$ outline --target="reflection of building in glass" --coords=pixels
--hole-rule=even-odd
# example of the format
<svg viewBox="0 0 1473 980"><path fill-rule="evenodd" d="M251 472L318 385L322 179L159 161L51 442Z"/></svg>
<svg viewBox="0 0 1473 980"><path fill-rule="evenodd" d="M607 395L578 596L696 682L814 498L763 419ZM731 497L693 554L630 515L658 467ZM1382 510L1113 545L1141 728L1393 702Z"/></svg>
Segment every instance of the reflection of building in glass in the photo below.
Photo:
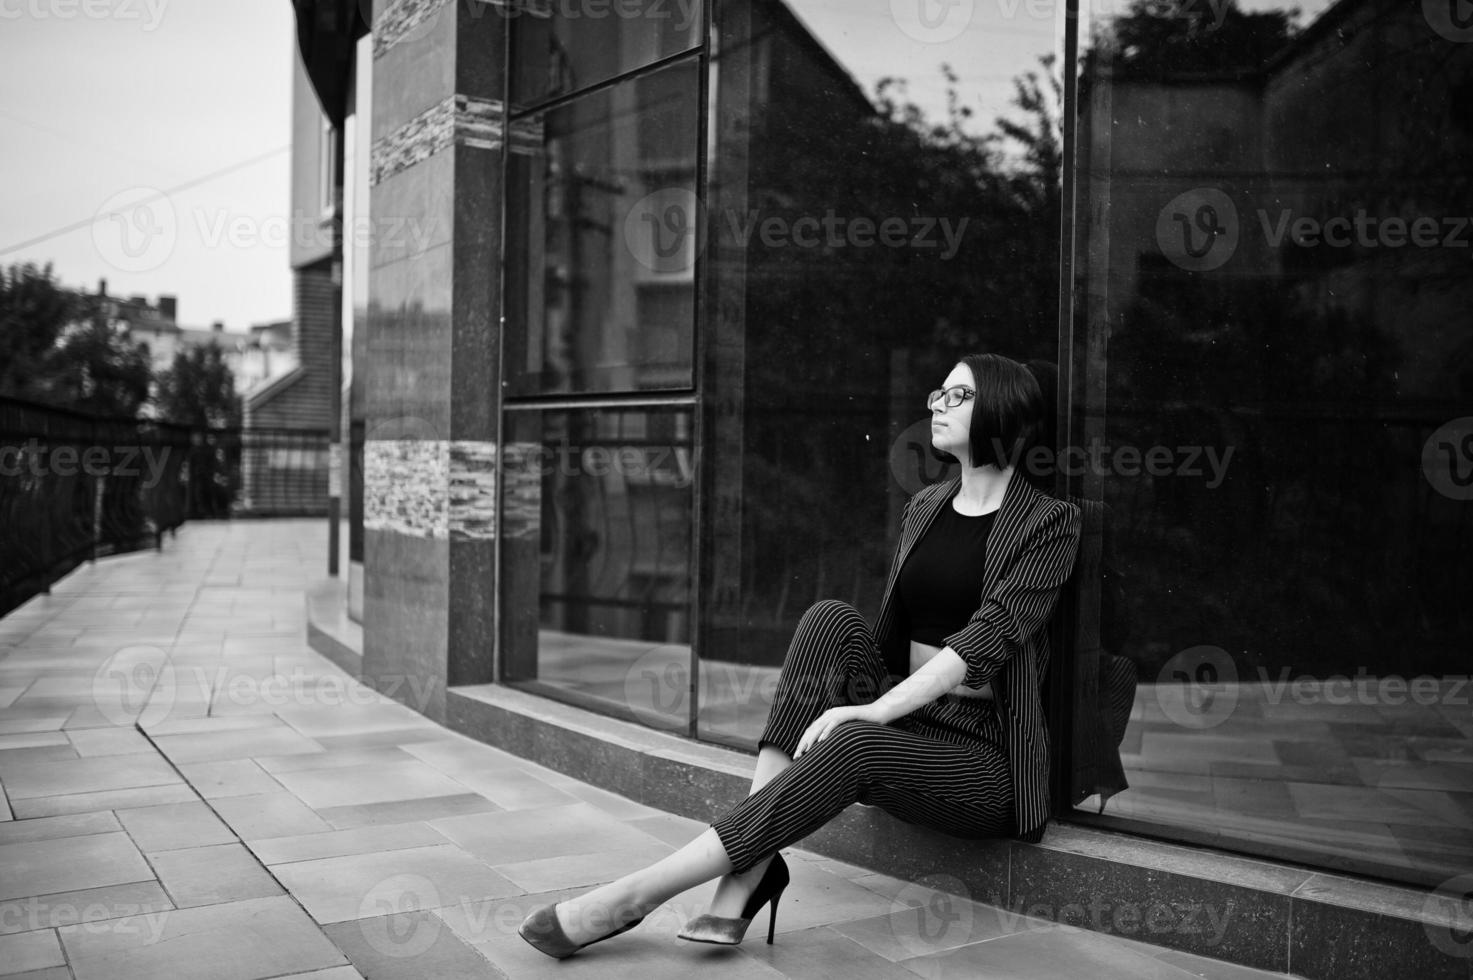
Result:
<svg viewBox="0 0 1473 980"><path fill-rule="evenodd" d="M1157 825L1195 827L1291 852L1424 879L1473 859L1473 828L1428 821L1416 808L1472 800L1452 771L1442 774L1453 793L1405 796L1380 788L1403 778L1382 769L1400 750L1402 726L1450 746L1467 735L1435 702L1392 704L1373 695L1379 679L1458 674L1466 658L1473 517L1431 482L1421 459L1429 436L1473 405L1473 279L1467 262L1473 236L1449 240L1472 206L1473 132L1456 108L1473 81L1473 50L1439 36L1416 5L1341 0L1305 29L1258 48L1242 47L1232 19L1185 60L1162 24L1123 17L1111 25L1116 37L1157 37L1158 46L1100 46L1086 59L1081 118L1089 256L1079 271L1089 337L1076 409L1087 442L1232 456L1218 485L1177 472L1107 471L1083 478L1119 527L1123 620L1132 626L1123 650L1172 705L1172 682L1188 674L1237 708L1213 723L1213 740L1182 733L1170 712L1139 717L1125 743L1134 792L1121 797L1121 812ZM1329 800L1379 806L1395 816L1375 825L1328 815ZM1221 661L1184 669L1179 658L1188 650L1216 650ZM1308 678L1309 702L1284 695L1284 677ZM1340 761L1322 770L1296 767L1308 759ZM1331 678L1360 678L1333 696Z"/></svg>

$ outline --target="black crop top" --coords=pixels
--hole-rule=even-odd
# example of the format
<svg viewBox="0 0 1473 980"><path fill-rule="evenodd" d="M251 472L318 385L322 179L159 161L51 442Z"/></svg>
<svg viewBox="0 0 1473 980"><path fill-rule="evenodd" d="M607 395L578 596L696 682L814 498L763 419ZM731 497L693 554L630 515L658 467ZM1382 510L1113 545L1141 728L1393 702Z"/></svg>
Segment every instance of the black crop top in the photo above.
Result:
<svg viewBox="0 0 1473 980"><path fill-rule="evenodd" d="M987 537L993 525L996 511L978 516L960 515L948 499L932 524L912 549L899 575L898 590L911 640L935 646L945 646L945 638L963 629L981 603Z"/></svg>

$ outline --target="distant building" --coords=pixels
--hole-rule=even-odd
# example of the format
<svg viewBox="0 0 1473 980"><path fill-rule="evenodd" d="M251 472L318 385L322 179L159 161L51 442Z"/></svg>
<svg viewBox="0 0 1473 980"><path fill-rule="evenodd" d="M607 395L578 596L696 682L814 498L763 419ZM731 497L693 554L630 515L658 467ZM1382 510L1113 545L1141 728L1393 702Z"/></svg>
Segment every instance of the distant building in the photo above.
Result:
<svg viewBox="0 0 1473 980"><path fill-rule="evenodd" d="M216 320L207 328L181 326L177 321L177 296L160 293L156 302L150 303L146 296L113 297L108 295L106 279L100 279L97 294L101 314L112 329L142 343L148 348L153 372L157 375L171 368L176 354L189 348L209 345L220 348L235 380L236 391L240 395L267 376L264 371L272 365L270 358L251 351L252 344L257 342L256 327L248 334L225 330L223 321ZM286 370L286 365L278 360L279 370ZM278 324L268 324L263 327L278 327Z"/></svg>

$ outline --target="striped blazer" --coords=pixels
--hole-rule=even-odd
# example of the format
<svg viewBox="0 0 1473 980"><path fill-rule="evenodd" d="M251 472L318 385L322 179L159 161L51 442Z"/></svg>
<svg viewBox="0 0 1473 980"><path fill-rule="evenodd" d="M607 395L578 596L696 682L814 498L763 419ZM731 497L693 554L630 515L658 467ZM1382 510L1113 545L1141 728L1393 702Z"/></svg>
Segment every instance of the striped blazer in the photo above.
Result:
<svg viewBox="0 0 1473 980"><path fill-rule="evenodd" d="M1062 587L1071 574L1078 549L1081 526L1079 506L1045 495L1016 472L1009 483L987 542L981 603L967 624L945 641L967 664L963 683L974 688L990 682L1006 742L1018 838L1034 842L1040 840L1049 815L1048 782L1049 749L1040 694L1049 659L1048 626ZM899 573L915 544L960 487L960 476L927 487L913 496L903 510L899 545L891 566L874 634L890 675L909 675L909 631L895 589Z"/></svg>

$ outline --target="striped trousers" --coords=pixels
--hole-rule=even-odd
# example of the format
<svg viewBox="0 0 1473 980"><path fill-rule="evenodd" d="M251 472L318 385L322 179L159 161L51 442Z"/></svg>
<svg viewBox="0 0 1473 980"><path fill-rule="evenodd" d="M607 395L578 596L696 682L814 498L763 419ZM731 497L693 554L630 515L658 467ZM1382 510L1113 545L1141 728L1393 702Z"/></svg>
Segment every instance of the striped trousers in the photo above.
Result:
<svg viewBox="0 0 1473 980"><path fill-rule="evenodd" d="M737 874L743 873L768 855L813 833L855 801L875 805L904 821L967 839L1012 836L1015 830L1011 784L1000 725L991 701L947 694L887 724L852 721L840 725L769 782L712 823ZM768 720L757 743L778 746L791 757L804 730L825 710L836 705L870 703L888 688L886 670L871 629L859 613L846 603L827 599L812 606L800 620L782 668Z"/></svg>

